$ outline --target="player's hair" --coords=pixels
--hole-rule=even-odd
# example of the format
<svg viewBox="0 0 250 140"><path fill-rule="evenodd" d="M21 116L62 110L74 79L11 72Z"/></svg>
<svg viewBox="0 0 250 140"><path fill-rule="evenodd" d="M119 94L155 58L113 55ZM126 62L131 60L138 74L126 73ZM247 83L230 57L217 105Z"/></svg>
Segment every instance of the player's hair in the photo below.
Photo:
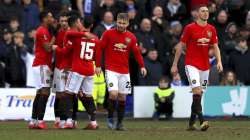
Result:
<svg viewBox="0 0 250 140"><path fill-rule="evenodd" d="M80 17L76 15L71 15L68 20L68 24L70 27L74 26L75 22L79 19L80 19Z"/></svg>
<svg viewBox="0 0 250 140"><path fill-rule="evenodd" d="M68 17L69 16L67 12L62 12L59 14L59 18L62 17Z"/></svg>
<svg viewBox="0 0 250 140"><path fill-rule="evenodd" d="M78 11L74 10L71 11L67 13L67 16L70 17L74 15L80 17L81 17L80 13Z"/></svg>
<svg viewBox="0 0 250 140"><path fill-rule="evenodd" d="M94 21L92 17L93 16L85 16L82 21L84 27L87 28L91 28L92 24L93 26Z"/></svg>
<svg viewBox="0 0 250 140"><path fill-rule="evenodd" d="M40 21L43 22L43 19L48 16L49 12L50 14L51 12L47 10L45 10L41 12L39 16Z"/></svg>
<svg viewBox="0 0 250 140"><path fill-rule="evenodd" d="M198 10L202 7L207 7L208 9L208 5L204 4L200 4L192 8L192 10L200 11Z"/></svg>
<svg viewBox="0 0 250 140"><path fill-rule="evenodd" d="M119 19L127 21L129 21L129 18L128 13L118 13L117 17L117 21Z"/></svg>

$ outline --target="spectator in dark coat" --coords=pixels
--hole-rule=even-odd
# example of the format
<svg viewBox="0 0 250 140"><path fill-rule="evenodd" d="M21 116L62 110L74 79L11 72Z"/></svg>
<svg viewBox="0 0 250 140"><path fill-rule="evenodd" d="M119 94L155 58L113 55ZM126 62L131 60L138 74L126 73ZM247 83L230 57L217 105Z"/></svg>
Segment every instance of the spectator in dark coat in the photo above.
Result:
<svg viewBox="0 0 250 140"><path fill-rule="evenodd" d="M6 58L6 82L10 84L10 87L25 87L26 83L26 66L24 60L24 58L27 52L26 51L25 45L23 42L24 38L24 34L21 32L16 32L14 35L14 45L8 49L7 55Z"/></svg>
<svg viewBox="0 0 250 140"><path fill-rule="evenodd" d="M139 43L138 43L141 50L142 55L145 56L148 50L148 49L152 48L156 49L158 44L157 43L157 37L153 31L152 30L151 22L148 18L144 18L141 22L140 26L140 30L135 34L137 38Z"/></svg>
<svg viewBox="0 0 250 140"><path fill-rule="evenodd" d="M184 20L187 13L187 11L185 5L180 2L180 0L169 0L167 4L163 6L164 10L165 17L168 21L172 21L176 20L183 21L183 18Z"/></svg>
<svg viewBox="0 0 250 140"><path fill-rule="evenodd" d="M226 11L225 10L220 10L218 13L217 17L216 15L216 21L214 23L216 30L217 28L217 33L219 41L219 47L222 47L224 43L223 41L224 41L225 30L227 26L228 19L228 15Z"/></svg>
<svg viewBox="0 0 250 140"><path fill-rule="evenodd" d="M240 37L237 41L238 42L236 48L235 46L235 51L234 51L230 54L229 61L229 66L231 69L231 70L235 72L237 77L241 83L243 83L245 85L250 85L250 64L249 62L250 58L250 54L249 47L248 47L246 38L244 38Z"/></svg>
<svg viewBox="0 0 250 140"><path fill-rule="evenodd" d="M170 29L164 33L163 37L163 41L162 42L159 46L158 53L159 51L159 59L162 64L163 64L163 68L164 70L163 74L168 76L171 77L170 71L172 64L173 53L173 49L174 47L178 42L180 38L182 32L182 28L183 28L180 22L178 21L174 21L170 23ZM185 73L184 74L185 76Z"/></svg>
<svg viewBox="0 0 250 140"><path fill-rule="evenodd" d="M7 27L11 19L11 18L16 17L18 18L20 24L22 20L22 9L21 5L16 4L15 0L3 0L1 4L0 5L0 26L5 27Z"/></svg>
<svg viewBox="0 0 250 140"><path fill-rule="evenodd" d="M4 87L5 85L5 76L4 72L5 64L6 53L6 49L2 39L0 41L0 87Z"/></svg>
<svg viewBox="0 0 250 140"><path fill-rule="evenodd" d="M139 27L141 19L140 15L138 15L138 10L134 7L129 7L128 6L127 11L129 18L129 26L127 28L128 30L134 33L136 33L139 29Z"/></svg>
<svg viewBox="0 0 250 140"><path fill-rule="evenodd" d="M13 35L9 28L6 28L2 31L4 32L3 37L3 45L5 46L6 50L7 51L12 45L13 47L13 40L12 39Z"/></svg>
<svg viewBox="0 0 250 140"><path fill-rule="evenodd" d="M104 14L103 20L101 22L94 30L93 33L96 34L100 39L104 31L108 30L114 27L115 25L113 13L109 11L106 11Z"/></svg>
<svg viewBox="0 0 250 140"><path fill-rule="evenodd" d="M236 40L238 35L238 29L237 25L233 22L230 22L227 26L225 30L224 44L222 48L222 52L223 51L227 54L225 55L229 55L235 48L235 47L237 44Z"/></svg>
<svg viewBox="0 0 250 140"><path fill-rule="evenodd" d="M18 31L20 31L20 24L17 18L18 17L12 17L9 24L9 28L12 33L14 33Z"/></svg>
<svg viewBox="0 0 250 140"><path fill-rule="evenodd" d="M158 81L159 81L162 75L162 66L160 62L158 60L157 62L158 53L156 49L152 48L151 48L147 50L149 51L148 52L147 57L144 58L145 67L147 70L147 76L144 78L140 76L139 79L139 85L158 85Z"/></svg>
<svg viewBox="0 0 250 140"><path fill-rule="evenodd" d="M39 8L37 4L31 2L31 0L22 0L23 12L22 18L23 17L21 29L25 34L25 36L27 35L28 31L33 30L31 29L36 29L40 22L39 19Z"/></svg>
<svg viewBox="0 0 250 140"><path fill-rule="evenodd" d="M103 19L103 16L106 11L111 11L113 14L115 18L119 12L123 12L127 9L125 9L125 5L123 1L109 0L103 0L102 2L101 0L100 6L99 4L95 10L95 16L94 14L95 23L100 23L101 19Z"/></svg>
<svg viewBox="0 0 250 140"><path fill-rule="evenodd" d="M151 21L152 19L152 29L157 32L162 33L166 30L167 30L168 26L168 22L167 21L163 16L163 8L160 6L155 6L152 12L152 16Z"/></svg>

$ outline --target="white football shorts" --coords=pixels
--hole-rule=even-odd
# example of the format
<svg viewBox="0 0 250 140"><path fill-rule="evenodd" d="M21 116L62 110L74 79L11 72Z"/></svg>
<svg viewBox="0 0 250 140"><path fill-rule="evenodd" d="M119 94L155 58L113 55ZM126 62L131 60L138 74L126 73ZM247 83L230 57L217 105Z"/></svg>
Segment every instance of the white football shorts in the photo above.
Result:
<svg viewBox="0 0 250 140"><path fill-rule="evenodd" d="M66 71L62 69L61 70L57 68L55 68L54 73L53 79L53 83L52 92L56 93L57 92L61 92L65 91L65 86L67 79L67 78L69 71Z"/></svg>
<svg viewBox="0 0 250 140"><path fill-rule="evenodd" d="M70 72L68 76L65 88L65 90L73 93L78 94L80 90L80 88L83 92L84 93L88 95L92 95L93 89L94 80L94 76L85 76L75 72Z"/></svg>
<svg viewBox="0 0 250 140"><path fill-rule="evenodd" d="M52 72L50 68L46 65L41 65L37 66L34 66L33 68L33 72L35 79L35 81L36 89L40 89L44 87L51 87L51 76Z"/></svg>
<svg viewBox="0 0 250 140"><path fill-rule="evenodd" d="M205 91L207 87L209 74L209 70L204 71L200 70L195 67L190 65L186 65L185 67L185 71L189 82L191 86L191 88L200 87L202 87L204 91Z"/></svg>
<svg viewBox="0 0 250 140"><path fill-rule="evenodd" d="M108 70L106 70L105 73L105 77L108 88L108 91L118 91L118 93L123 94L130 94L131 92L131 88L130 75L128 74L122 74Z"/></svg>

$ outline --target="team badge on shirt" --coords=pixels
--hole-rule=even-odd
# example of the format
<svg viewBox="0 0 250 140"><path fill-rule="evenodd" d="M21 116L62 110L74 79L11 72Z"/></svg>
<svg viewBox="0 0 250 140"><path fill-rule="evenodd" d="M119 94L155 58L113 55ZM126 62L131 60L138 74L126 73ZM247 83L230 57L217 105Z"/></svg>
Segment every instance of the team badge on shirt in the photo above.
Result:
<svg viewBox="0 0 250 140"><path fill-rule="evenodd" d="M113 83L109 83L109 87L113 87Z"/></svg>
<svg viewBox="0 0 250 140"><path fill-rule="evenodd" d="M128 45L131 41L131 39L127 37L125 39L125 43Z"/></svg>
<svg viewBox="0 0 250 140"><path fill-rule="evenodd" d="M196 84L196 80L194 80L196 79L192 80L192 84Z"/></svg>
<svg viewBox="0 0 250 140"><path fill-rule="evenodd" d="M207 35L210 39L212 36L212 32L211 31L207 31Z"/></svg>
<svg viewBox="0 0 250 140"><path fill-rule="evenodd" d="M44 34L43 38L44 36L44 40L48 40L48 37Z"/></svg>

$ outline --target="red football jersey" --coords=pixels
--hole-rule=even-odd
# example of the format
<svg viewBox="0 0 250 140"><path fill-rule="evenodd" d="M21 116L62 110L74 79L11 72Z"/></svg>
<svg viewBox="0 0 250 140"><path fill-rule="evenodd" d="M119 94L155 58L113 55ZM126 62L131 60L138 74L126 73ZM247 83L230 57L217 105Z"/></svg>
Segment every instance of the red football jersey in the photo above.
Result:
<svg viewBox="0 0 250 140"><path fill-rule="evenodd" d="M207 70L210 68L208 50L209 52L209 47L214 44L218 43L217 34L216 30L212 25L208 24L205 26L201 26L199 25L195 22L192 23L187 25L184 29L181 39L182 42L186 44L186 51L185 64L194 66L201 70Z"/></svg>
<svg viewBox="0 0 250 140"><path fill-rule="evenodd" d="M56 52L57 54L61 54L62 56L61 62L60 65L60 69L71 69L72 65L72 60L73 54L72 50L67 51L63 51L57 50ZM69 44L67 44L69 37L68 39L67 34L71 34L71 32L78 32L73 29L68 29L70 30L67 30L64 36L63 42L63 46L62 48L68 47L66 46Z"/></svg>
<svg viewBox="0 0 250 140"><path fill-rule="evenodd" d="M64 43L63 43L65 35L65 34L67 30L60 29L58 32L57 36L56 37L55 45L56 45L61 48L62 48ZM55 57L56 55L55 67L59 69L63 69L64 68L62 64L62 62L64 59L65 55L64 55L61 53L56 52Z"/></svg>
<svg viewBox="0 0 250 140"><path fill-rule="evenodd" d="M128 31L124 32L120 32L116 29L111 29L106 31L105 31L102 36L100 46L100 50L97 51L96 66L99 67L101 66L101 59L102 51L104 48L105 60L105 69L123 74L125 74L129 73L129 61L130 51L133 51L134 54L136 59L139 64L140 67L144 67L144 63L141 54L137 45L137 40L135 36L130 32Z"/></svg>
<svg viewBox="0 0 250 140"><path fill-rule="evenodd" d="M45 48L43 46L44 43L49 43L51 41L52 37L47 28L43 26L42 26L38 27L38 28L36 32L35 39L35 58L33 62L33 64L32 66L44 65L48 65L51 69L52 63L52 51L50 52L46 52Z"/></svg>
<svg viewBox="0 0 250 140"><path fill-rule="evenodd" d="M99 45L99 41L97 37L93 39L88 39L84 37L84 32L81 32L71 31L66 33L65 38L67 38L67 42L65 42L65 46L64 48L60 48L58 47L56 51L68 52L72 51L72 59L71 64L72 62L72 68L71 70L85 76L90 76L94 75L94 66L93 62L95 59L95 52Z"/></svg>

